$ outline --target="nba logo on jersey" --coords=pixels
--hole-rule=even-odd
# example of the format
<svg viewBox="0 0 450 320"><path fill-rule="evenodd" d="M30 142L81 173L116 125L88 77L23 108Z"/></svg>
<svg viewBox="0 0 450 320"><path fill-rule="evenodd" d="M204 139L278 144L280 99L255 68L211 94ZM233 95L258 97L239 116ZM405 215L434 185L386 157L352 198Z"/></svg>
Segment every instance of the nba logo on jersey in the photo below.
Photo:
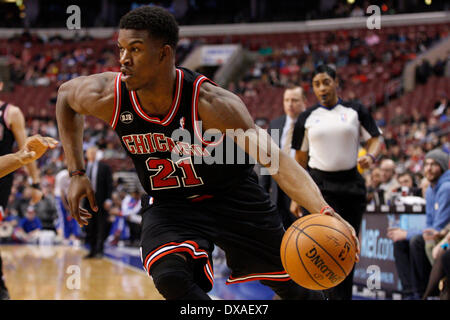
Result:
<svg viewBox="0 0 450 320"><path fill-rule="evenodd" d="M133 114L130 112L126 111L126 112L121 113L120 117L120 121L126 124L128 124L132 122L133 120Z"/></svg>
<svg viewBox="0 0 450 320"><path fill-rule="evenodd" d="M181 129L185 129L185 117L181 117L180 120L180 127Z"/></svg>
<svg viewBox="0 0 450 320"><path fill-rule="evenodd" d="M347 120L347 114L346 113L342 113L341 116L341 120L344 122L348 121Z"/></svg>

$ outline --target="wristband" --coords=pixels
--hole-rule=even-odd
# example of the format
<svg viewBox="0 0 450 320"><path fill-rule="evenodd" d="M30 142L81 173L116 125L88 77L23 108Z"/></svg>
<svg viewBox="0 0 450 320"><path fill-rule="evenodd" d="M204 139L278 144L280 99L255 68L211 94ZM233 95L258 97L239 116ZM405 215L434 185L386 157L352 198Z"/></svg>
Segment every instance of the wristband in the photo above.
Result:
<svg viewBox="0 0 450 320"><path fill-rule="evenodd" d="M441 246L441 248L445 250L448 249L449 245L449 243L443 243Z"/></svg>
<svg viewBox="0 0 450 320"><path fill-rule="evenodd" d="M377 162L376 161L376 157L373 155L369 153L366 154L373 160L373 163Z"/></svg>
<svg viewBox="0 0 450 320"><path fill-rule="evenodd" d="M40 189L40 183L34 183L30 186L35 189Z"/></svg>
<svg viewBox="0 0 450 320"><path fill-rule="evenodd" d="M80 170L75 170L70 172L69 175L70 177L77 176L85 175L86 171L87 170L82 169Z"/></svg>
<svg viewBox="0 0 450 320"><path fill-rule="evenodd" d="M323 214L324 211L328 209L332 209L330 206L326 206L324 207L320 210L320 214Z"/></svg>

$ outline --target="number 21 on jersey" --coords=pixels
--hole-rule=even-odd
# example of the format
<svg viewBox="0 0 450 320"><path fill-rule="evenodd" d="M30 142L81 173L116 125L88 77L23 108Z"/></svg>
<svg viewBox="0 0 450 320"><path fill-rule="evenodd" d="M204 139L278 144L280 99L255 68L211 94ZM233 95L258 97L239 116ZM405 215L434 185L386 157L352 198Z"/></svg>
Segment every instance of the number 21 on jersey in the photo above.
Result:
<svg viewBox="0 0 450 320"><path fill-rule="evenodd" d="M152 190L166 189L184 187L194 187L204 184L202 178L197 176L191 158L183 158L176 162L169 159L162 159L149 157L146 162L147 168L150 171L156 171L156 173L150 176L150 182ZM180 168L183 175L183 177L179 177L175 174L176 170L176 167Z"/></svg>

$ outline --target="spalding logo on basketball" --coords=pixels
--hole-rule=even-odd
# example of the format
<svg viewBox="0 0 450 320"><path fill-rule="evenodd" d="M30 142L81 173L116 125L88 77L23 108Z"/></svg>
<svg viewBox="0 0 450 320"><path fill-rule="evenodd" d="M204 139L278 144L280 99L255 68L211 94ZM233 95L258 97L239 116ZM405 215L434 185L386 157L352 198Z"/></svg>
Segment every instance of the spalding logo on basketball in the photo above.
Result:
<svg viewBox="0 0 450 320"><path fill-rule="evenodd" d="M342 282L352 269L355 262L355 246L350 231L343 223L336 218L330 216L318 214L312 214L301 218L294 222L288 229L283 238L280 250L281 258L284 267L294 281L303 287L313 290L324 290L335 286Z"/></svg>

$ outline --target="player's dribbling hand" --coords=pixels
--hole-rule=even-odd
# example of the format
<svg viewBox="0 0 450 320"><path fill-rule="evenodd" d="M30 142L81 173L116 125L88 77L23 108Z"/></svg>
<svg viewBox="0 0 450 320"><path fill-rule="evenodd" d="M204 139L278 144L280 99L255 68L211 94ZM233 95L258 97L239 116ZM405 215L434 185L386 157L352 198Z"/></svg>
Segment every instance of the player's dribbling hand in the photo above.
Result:
<svg viewBox="0 0 450 320"><path fill-rule="evenodd" d="M327 208L323 209L322 214L323 214L335 217L345 224L350 231L353 238L354 244L355 242L356 252L355 261L359 263L360 245L359 240L356 234L356 232L352 225L351 225L331 208L332 207L325 207Z"/></svg>
<svg viewBox="0 0 450 320"><path fill-rule="evenodd" d="M88 219L92 217L88 210L80 207L80 203L83 198L87 197L87 198L92 209L96 212L98 211L98 207L95 198L95 194L90 182L89 178L85 176L75 176L71 178L67 199L71 215L78 223L81 227L88 224Z"/></svg>

